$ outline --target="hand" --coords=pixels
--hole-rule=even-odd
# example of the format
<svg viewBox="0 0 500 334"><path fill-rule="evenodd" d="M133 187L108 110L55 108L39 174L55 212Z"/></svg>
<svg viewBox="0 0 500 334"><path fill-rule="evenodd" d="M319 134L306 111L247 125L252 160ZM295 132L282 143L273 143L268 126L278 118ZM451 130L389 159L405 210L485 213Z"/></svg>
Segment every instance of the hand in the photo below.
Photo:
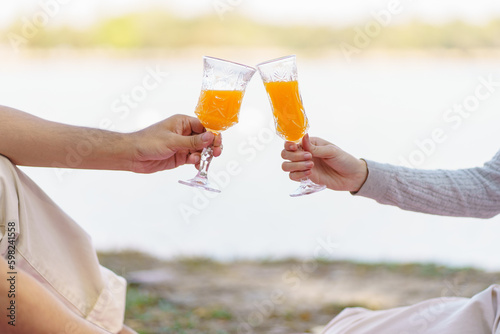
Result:
<svg viewBox="0 0 500 334"><path fill-rule="evenodd" d="M199 120L193 117L181 115L174 115L167 119L135 133L131 134L136 147L131 170L140 173L152 173L158 171L175 168L185 164L194 164L198 168L202 149L209 146L213 143L214 155L216 157L222 153L221 135L215 136L212 132L207 132Z"/></svg>
<svg viewBox="0 0 500 334"><path fill-rule="evenodd" d="M366 162L356 158L340 149L340 148L329 142L320 138L310 137L307 134L302 140L302 147L292 142L285 142L285 148L282 152L282 158L286 160L282 165L283 171L290 173L290 180L298 181L308 176L316 184L325 184L329 189L356 192L359 190L366 180L368 173Z"/></svg>

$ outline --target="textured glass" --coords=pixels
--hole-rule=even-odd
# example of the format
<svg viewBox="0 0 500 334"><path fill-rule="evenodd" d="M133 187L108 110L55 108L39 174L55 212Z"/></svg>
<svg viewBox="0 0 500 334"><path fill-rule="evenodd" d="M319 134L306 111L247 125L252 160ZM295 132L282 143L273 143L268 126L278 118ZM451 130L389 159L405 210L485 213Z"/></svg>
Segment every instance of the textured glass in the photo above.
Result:
<svg viewBox="0 0 500 334"><path fill-rule="evenodd" d="M238 90L243 91L255 72L254 68L245 65L211 57L204 57L204 69L202 83L202 90Z"/></svg>
<svg viewBox="0 0 500 334"><path fill-rule="evenodd" d="M227 129L237 123L242 100L247 85L256 71L254 68L244 65L212 57L203 57L203 72L201 92L195 112L198 118L207 130L216 134ZM186 181L180 180L179 182L183 184L215 192L221 192L218 188L210 183L208 179L208 171L213 155L213 150L210 145L202 151L199 171L195 177Z"/></svg>
<svg viewBox="0 0 500 334"><path fill-rule="evenodd" d="M277 134L285 140L294 142L300 145L301 140L307 133L309 125L303 105L299 89L296 61L296 57L292 55L261 63L257 65L260 74L268 95L275 123ZM289 195L293 197L305 195L317 192L327 188L323 185L318 185L305 177L301 182L299 188Z"/></svg>

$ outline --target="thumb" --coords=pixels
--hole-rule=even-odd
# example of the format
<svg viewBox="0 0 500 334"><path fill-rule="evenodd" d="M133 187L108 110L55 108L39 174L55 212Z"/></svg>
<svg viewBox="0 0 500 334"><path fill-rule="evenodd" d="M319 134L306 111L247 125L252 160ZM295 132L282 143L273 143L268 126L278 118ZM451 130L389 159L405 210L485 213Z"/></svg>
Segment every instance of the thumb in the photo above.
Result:
<svg viewBox="0 0 500 334"><path fill-rule="evenodd" d="M312 153L313 147L313 145L310 140L309 134L306 134L302 139L302 147L304 150Z"/></svg>
<svg viewBox="0 0 500 334"><path fill-rule="evenodd" d="M312 157L323 158L331 158L335 156L338 152L338 148L334 145L329 143L325 145L316 145L312 143L310 139L309 134L307 134L303 137L302 142L302 146L304 150L309 152L314 156Z"/></svg>
<svg viewBox="0 0 500 334"><path fill-rule="evenodd" d="M201 134L188 136L176 135L175 136L170 148L174 150L180 150L184 149L197 151L202 149L210 145L214 141L215 135L210 132L205 132Z"/></svg>

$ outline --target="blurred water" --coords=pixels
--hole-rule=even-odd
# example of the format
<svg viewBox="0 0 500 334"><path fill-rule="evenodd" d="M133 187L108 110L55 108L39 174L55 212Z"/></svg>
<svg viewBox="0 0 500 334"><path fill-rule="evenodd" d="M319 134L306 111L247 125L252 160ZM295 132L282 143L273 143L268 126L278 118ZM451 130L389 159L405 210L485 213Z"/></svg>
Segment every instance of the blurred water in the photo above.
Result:
<svg viewBox="0 0 500 334"><path fill-rule="evenodd" d="M125 172L88 171L23 168L56 202L91 234L98 250L134 248L165 257L193 255L214 257L218 259L255 258L312 257L320 239L330 238L337 246L333 258L366 261L413 261L434 262L499 270L500 266L496 254L500 253L500 217L489 220L439 217L407 212L343 193L327 191L307 197L291 199L288 195L296 186L280 168L282 143L271 128L271 115L263 85L257 75L249 85L240 115L240 123L224 134L224 154L212 163L212 176L221 179L223 192L214 198L207 198L207 194L178 184L177 180L192 177L196 170L190 166L151 175L137 175ZM414 56L360 58L349 64L342 58L307 59L298 57L301 90L311 126L310 133L330 140L356 156L396 164L413 157L418 158L416 141L426 140L434 129L440 128L446 137L419 166L423 168L458 168L479 165L490 159L499 148L500 95L498 91L485 101L455 129L442 118L446 110L475 92L479 77L500 79L499 60L421 58ZM176 113L193 114L200 87L202 55L194 57L135 59L113 59L93 56L74 58L11 58L0 63L0 103L55 121L95 127L104 125L120 131L133 131ZM158 87L150 91L139 88L151 71L168 72L168 76L158 79ZM273 57L261 53L259 60L249 56L234 60L251 64ZM128 107L121 101L122 94L135 93L138 98Z"/></svg>

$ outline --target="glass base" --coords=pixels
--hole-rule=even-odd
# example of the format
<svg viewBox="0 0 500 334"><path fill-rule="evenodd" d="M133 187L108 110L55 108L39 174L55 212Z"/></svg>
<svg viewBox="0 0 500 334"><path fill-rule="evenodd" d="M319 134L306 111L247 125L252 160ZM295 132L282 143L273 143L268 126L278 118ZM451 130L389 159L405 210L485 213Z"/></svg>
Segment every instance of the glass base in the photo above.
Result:
<svg viewBox="0 0 500 334"><path fill-rule="evenodd" d="M302 180L299 186L295 191L290 194L291 197L297 197L314 193L324 190L326 187L326 185L319 185L313 182L309 179L308 178Z"/></svg>
<svg viewBox="0 0 500 334"><path fill-rule="evenodd" d="M217 187L211 184L208 180L208 178L197 175L197 176L187 181L181 180L178 181L179 183L190 186L218 193L222 192Z"/></svg>

